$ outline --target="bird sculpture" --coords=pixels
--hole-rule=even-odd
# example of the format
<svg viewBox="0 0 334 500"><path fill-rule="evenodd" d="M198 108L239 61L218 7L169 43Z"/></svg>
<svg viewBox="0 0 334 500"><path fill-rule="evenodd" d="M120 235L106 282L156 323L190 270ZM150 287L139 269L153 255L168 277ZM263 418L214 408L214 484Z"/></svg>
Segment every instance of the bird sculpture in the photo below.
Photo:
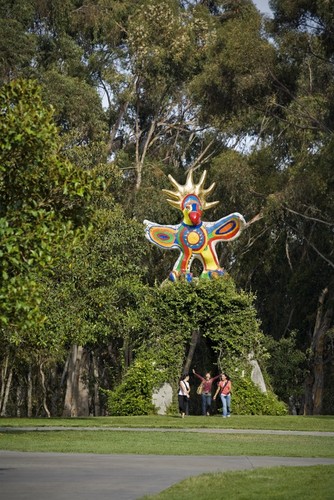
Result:
<svg viewBox="0 0 334 500"><path fill-rule="evenodd" d="M168 177L176 191L162 190L168 197L166 202L183 212L183 221L177 225L161 225L144 219L146 238L152 243L163 249L177 249L180 254L168 278L173 282L180 280L192 281L191 265L195 257L201 261L203 268L200 279L215 279L224 275L226 271L220 266L215 247L218 242L234 240L239 236L246 223L242 215L236 212L222 218L214 222L205 222L201 220L203 212L217 205L220 201L207 202L206 197L214 191L215 183L205 190L204 185L207 172L204 171L198 184L194 184L192 169L187 176L185 185L180 185L170 174Z"/></svg>

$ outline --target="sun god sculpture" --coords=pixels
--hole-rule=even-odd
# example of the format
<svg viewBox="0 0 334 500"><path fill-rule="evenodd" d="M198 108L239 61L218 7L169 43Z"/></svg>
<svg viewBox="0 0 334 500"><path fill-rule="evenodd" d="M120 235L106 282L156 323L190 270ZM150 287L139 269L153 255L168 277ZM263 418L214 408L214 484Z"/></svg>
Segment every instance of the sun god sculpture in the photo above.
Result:
<svg viewBox="0 0 334 500"><path fill-rule="evenodd" d="M169 275L169 279L174 282L182 279L191 282L193 278L191 271L192 262L196 258L201 261L203 268L200 279L216 279L225 274L224 268L220 267L216 251L216 244L222 241L231 241L237 238L246 224L242 215L236 212L222 218L214 222L206 222L202 221L203 212L217 205L219 201L209 202L205 199L214 191L215 183L205 190L204 185L207 172L204 171L197 185L193 180L193 171L189 170L184 186L180 184L170 175L168 177L176 191L162 190L168 196L167 201L170 205L182 211L183 219L179 225L161 225L144 219L146 238L152 243L163 249L177 249L180 255Z"/></svg>

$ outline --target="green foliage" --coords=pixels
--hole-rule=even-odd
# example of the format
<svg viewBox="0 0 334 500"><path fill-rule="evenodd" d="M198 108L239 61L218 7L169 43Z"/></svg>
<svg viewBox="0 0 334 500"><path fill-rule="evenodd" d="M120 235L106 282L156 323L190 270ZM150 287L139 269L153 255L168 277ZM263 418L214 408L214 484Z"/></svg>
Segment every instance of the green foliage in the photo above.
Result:
<svg viewBox="0 0 334 500"><path fill-rule="evenodd" d="M233 376L232 403L232 410L235 415L276 415L278 416L287 414L287 408L284 403L279 401L274 393L270 390L266 393L261 392L248 377L237 377Z"/></svg>
<svg viewBox="0 0 334 500"><path fill-rule="evenodd" d="M130 19L129 26L129 46L130 54L134 61L136 72L145 76L147 89L150 88L152 98L152 90L156 90L161 85L169 87L183 81L196 66L198 56L202 53L199 49L200 45L204 45L208 36L208 24L204 18L191 17L182 12L174 0L167 0L163 3L158 0L145 0L138 3L138 9Z"/></svg>
<svg viewBox="0 0 334 500"><path fill-rule="evenodd" d="M121 207L113 204L106 192L94 200L96 209L92 217L92 230L76 251L75 256L60 263L54 271L54 279L49 282L49 288L45 296L44 309L49 319L46 328L56 333L68 343L88 344L102 347L109 343L113 345L115 357L120 368L124 365L124 349L133 349L141 342L143 329L141 315L148 290L141 280L147 269L142 265L145 251L145 243L142 238L142 226L136 221L125 216ZM66 308L66 316L61 312Z"/></svg>
<svg viewBox="0 0 334 500"><path fill-rule="evenodd" d="M67 161L62 159L58 149L59 145L58 132L53 122L53 112L42 104L41 89L32 81L17 81L1 88L0 94L0 138L0 253L1 257L0 272L0 311L1 323L6 329L9 341L19 342L21 330L32 330L39 327L44 318L40 310L41 295L40 278L46 275L60 259L69 254L78 241L83 225L88 224L89 210L87 202L94 188L89 173L75 167Z"/></svg>
<svg viewBox="0 0 334 500"><path fill-rule="evenodd" d="M252 4L248 3L240 6L238 14L216 24L210 36L210 41L205 48L205 61L201 70L192 80L190 87L194 101L200 105L202 119L206 122L213 122L224 130L244 128L252 133L258 118L256 107L266 96L270 89L271 75L271 67L275 57L273 47L261 35L261 17Z"/></svg>
<svg viewBox="0 0 334 500"><path fill-rule="evenodd" d="M213 347L219 355L221 365L227 370L236 369L248 363L248 356L252 351L256 359L261 362L265 355L263 344L264 336L260 329L260 325L254 305L255 296L242 290L238 290L232 278L227 275L226 278L203 284L199 283L197 289L197 293L201 301L198 308L201 312L201 319L200 328L204 335L213 342Z"/></svg>
<svg viewBox="0 0 334 500"><path fill-rule="evenodd" d="M159 381L154 362L147 358L138 358L131 366L125 375L120 385L113 391L106 391L108 395L108 406L109 414L117 416L136 415L148 415L154 413L155 409L152 403L152 395L154 387L158 385Z"/></svg>
<svg viewBox="0 0 334 500"><path fill-rule="evenodd" d="M304 390L302 386L305 374L305 369L306 355L297 346L297 332L292 332L289 336L281 338L278 342L273 339L268 337L266 338L266 346L270 354L270 361L267 370L271 378L273 389L279 398L288 403L291 395L297 400L302 396Z"/></svg>
<svg viewBox="0 0 334 500"><path fill-rule="evenodd" d="M97 92L93 87L77 76L65 75L52 68L43 75L42 83L43 87L43 98L54 108L54 119L56 123L65 135L70 133L69 141L72 149L77 145L89 144L94 141L103 140L105 143L107 139L107 126L104 114L102 108L101 99Z"/></svg>
<svg viewBox="0 0 334 500"><path fill-rule="evenodd" d="M165 368L171 377L177 377L182 369L187 347L194 329L199 329L201 335L210 340L211 344L224 361L230 360L234 362L239 359L238 363L245 363L249 352L253 351L260 358L262 354L261 340L262 336L256 316L256 312L252 304L253 297L243 292L238 292L231 278L227 278L211 282L179 283L166 282L163 287L155 286L150 301L151 313L148 320L149 334L148 345L156 349L157 355L156 360L160 368Z"/></svg>
<svg viewBox="0 0 334 500"><path fill-rule="evenodd" d="M146 351L147 347L154 353L154 360L158 369L162 371L165 375L165 380L177 380L181 373L185 357L186 347L191 337L192 329L197 327L194 311L196 307L196 296L193 286L185 283L167 283L163 286L156 286L152 288L145 314L147 318L146 327L148 331L148 338L140 350Z"/></svg>
<svg viewBox="0 0 334 500"><path fill-rule="evenodd" d="M13 18L11 19L6 19L0 18L0 57L1 61L0 78L0 83L7 82L14 76L19 76L26 72L29 68L31 59L34 55L36 48L36 42L33 35L25 32L24 27L21 22Z"/></svg>

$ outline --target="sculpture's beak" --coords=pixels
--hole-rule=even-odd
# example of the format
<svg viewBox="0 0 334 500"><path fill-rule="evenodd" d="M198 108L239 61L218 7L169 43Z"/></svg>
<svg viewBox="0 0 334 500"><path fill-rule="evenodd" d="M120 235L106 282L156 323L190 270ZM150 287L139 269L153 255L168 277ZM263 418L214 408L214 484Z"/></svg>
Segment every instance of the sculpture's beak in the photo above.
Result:
<svg viewBox="0 0 334 500"><path fill-rule="evenodd" d="M192 211L189 213L189 217L193 225L198 225L200 223L201 219L201 213L197 211Z"/></svg>

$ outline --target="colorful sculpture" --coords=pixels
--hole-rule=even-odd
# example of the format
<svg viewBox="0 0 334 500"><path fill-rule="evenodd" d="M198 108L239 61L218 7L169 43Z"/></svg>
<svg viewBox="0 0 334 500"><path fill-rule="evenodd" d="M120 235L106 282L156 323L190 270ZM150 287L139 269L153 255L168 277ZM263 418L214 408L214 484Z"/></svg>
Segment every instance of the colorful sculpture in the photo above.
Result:
<svg viewBox="0 0 334 500"><path fill-rule="evenodd" d="M198 184L194 184L192 169L187 176L185 185L181 185L170 175L168 176L176 191L161 190L169 196L168 203L183 212L183 223L176 225L161 225L145 220L145 236L149 241L163 249L179 249L180 255L169 276L170 281L175 281L179 279L184 279L190 282L192 281L191 265L194 258L199 259L204 267L200 277L202 279L214 279L224 275L225 271L220 267L215 248L217 243L222 241L233 240L239 236L246 223L242 215L238 213L233 213L215 222L203 222L201 218L204 211L217 205L220 201L207 202L206 197L214 190L215 182L209 188L203 189L207 171L204 171Z"/></svg>

